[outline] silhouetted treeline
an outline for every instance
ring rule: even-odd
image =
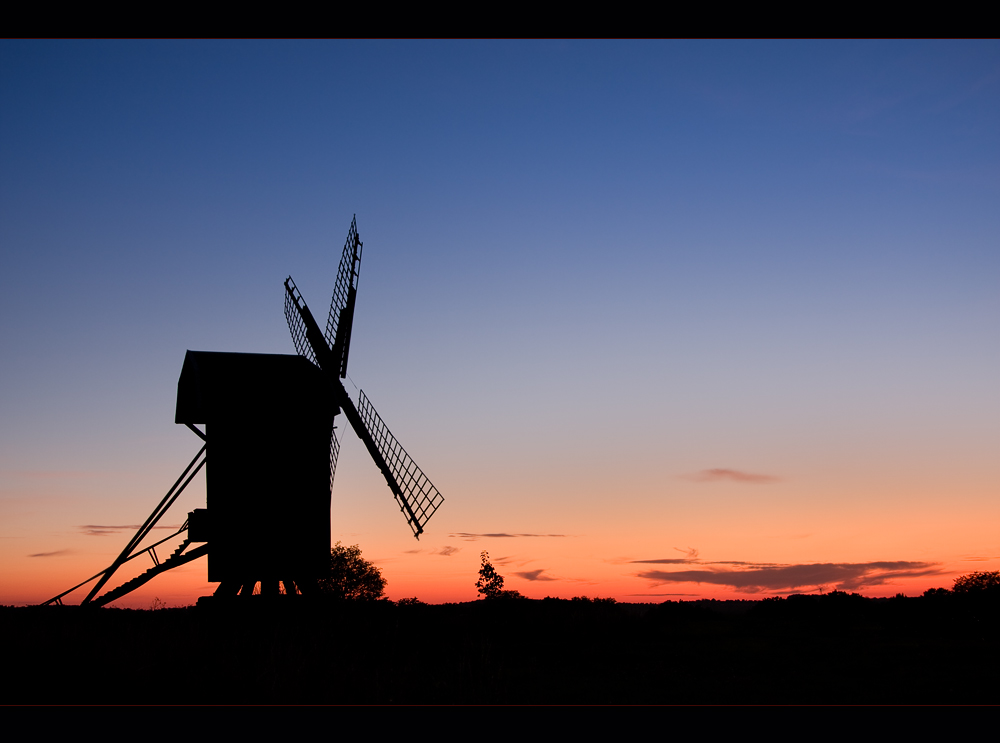
[[[643,604],[558,599],[494,601],[431,605],[410,601],[304,603],[296,597],[255,597],[230,604],[149,611],[60,607],[0,607],[0,628],[7,639],[5,703],[736,703],[995,703],[1000,642],[995,631],[1000,614],[997,596],[932,593],[919,598],[872,599],[838,592],[754,601],[689,601]]]

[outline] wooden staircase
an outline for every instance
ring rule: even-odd
[[[157,575],[161,573],[184,564],[209,553],[209,547],[207,543],[197,547],[187,553],[183,552],[191,543],[189,539],[185,539],[177,549],[165,560],[157,564],[138,576],[94,599],[91,603],[96,606],[103,606],[120,598],[143,585]]]

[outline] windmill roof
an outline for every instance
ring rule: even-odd
[[[319,368],[301,356],[265,354],[208,352],[187,350],[179,382],[175,423],[207,423],[224,419],[277,419],[308,415],[310,410],[329,415],[329,408],[334,404],[328,384]]]

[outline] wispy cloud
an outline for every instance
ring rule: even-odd
[[[655,585],[671,583],[699,583],[729,586],[740,592],[751,593],[800,589],[824,590],[832,587],[839,590],[850,590],[884,584],[900,578],[919,577],[941,574],[940,563],[905,561],[892,561],[861,563],[836,563],[773,565],[746,563],[731,561],[705,564],[728,565],[745,565],[745,569],[712,568],[704,570],[668,571],[654,570],[638,573],[637,577],[649,580]]]
[[[724,468],[705,469],[695,474],[682,476],[686,479],[701,482],[729,481],[752,484],[760,484],[781,481],[779,477],[771,475],[751,473],[739,470]]]
[[[130,531],[135,532],[142,527],[138,524],[132,525],[81,525],[78,527],[84,535],[91,536],[106,536]],[[155,526],[152,529],[171,530],[176,530],[180,528],[180,524],[173,525]]]
[[[534,570],[514,573],[512,574],[529,581],[554,581],[559,579],[550,576],[544,575],[545,569]]]
[[[30,557],[50,557],[68,555],[74,552],[71,550],[56,550],[58,551],[48,552],[36,553],[28,555]]]
[[[452,538],[462,539],[466,541],[475,541],[485,538],[510,538],[533,537],[564,537],[567,535],[561,534],[542,534],[520,533],[469,533],[459,532],[448,535]]]
[[[630,563],[649,564],[689,564],[703,562],[698,559],[699,551],[695,548],[690,547],[686,548],[678,548],[674,547],[675,550],[687,556],[683,558],[659,558],[640,560],[626,560]]]
[[[433,551],[432,554],[435,554],[448,557],[453,555],[459,552],[462,548],[455,547],[450,545],[446,545],[438,550]]]

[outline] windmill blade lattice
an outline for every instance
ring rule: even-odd
[[[330,383],[337,407],[334,415],[344,412],[355,432],[363,442],[382,473],[407,521],[417,538],[444,498],[391,433],[364,393],[360,392],[360,409],[356,407],[341,383],[346,373],[362,246],[356,227],[353,219],[342,256],[325,335],[321,331],[291,277],[285,280],[285,314],[295,347],[298,353],[322,369]],[[331,487],[340,444],[334,432],[331,442]]]
[[[399,491],[393,493],[416,537],[423,532],[423,527],[442,503],[444,498],[392,434],[363,391],[360,391],[358,410],[364,425],[392,474]]]
[[[307,326],[304,317],[311,317],[303,299],[292,279],[288,277],[285,283],[286,290],[285,295],[284,309],[287,323],[296,349],[299,355],[320,366],[312,345],[309,341]],[[332,490],[340,447],[340,443],[337,436],[336,425],[331,434],[330,465],[330,486]]]
[[[318,366],[319,364],[312,346],[308,339],[306,323],[303,318],[304,314],[309,312],[301,294],[289,275],[285,282],[285,289],[284,312],[296,352]]]
[[[356,229],[356,216],[352,221],[340,261],[325,332],[325,339],[334,354],[335,360],[339,367],[338,372],[340,377],[344,378],[346,373],[357,288],[363,244],[360,240]]]
[[[340,450],[340,443],[337,436],[337,428],[335,424],[331,436],[330,465],[330,486],[332,491],[335,473]]]

